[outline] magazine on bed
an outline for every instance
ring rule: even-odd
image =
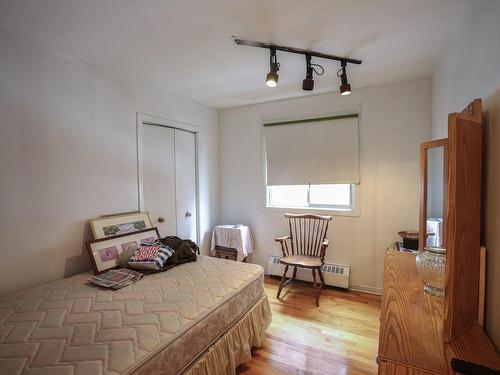
[[[142,274],[139,272],[124,268],[117,269],[112,269],[106,272],[92,277],[89,281],[94,284],[102,287],[114,289],[119,289],[134,283],[142,277]]]

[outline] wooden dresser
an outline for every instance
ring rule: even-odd
[[[385,261],[384,285],[381,310],[381,318],[378,361],[379,365],[379,374],[404,375],[454,374],[450,366],[450,359],[455,358],[462,359],[500,370],[500,358],[494,347],[481,327],[477,324],[471,327],[448,344],[443,342],[444,298],[431,296],[423,292],[421,280],[417,272],[414,254],[395,252],[387,252]]]
[[[476,99],[460,113],[451,113],[448,118],[448,138],[426,142],[421,145],[421,182],[419,244],[422,251],[428,236],[426,224],[427,219],[428,193],[438,186],[428,179],[428,158],[430,150],[441,147],[443,151],[442,201],[443,237],[441,244],[446,250],[446,266],[445,297],[434,297],[423,292],[421,279],[417,271],[415,254],[390,252],[386,254],[379,345],[379,374],[404,375],[453,374],[450,361],[455,358],[492,368],[500,371],[500,356],[482,328],[481,283],[480,239],[481,227],[481,183],[483,126],[481,99]]]

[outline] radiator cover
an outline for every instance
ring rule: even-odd
[[[322,267],[322,271],[326,285],[349,289],[349,284],[350,266],[330,263],[325,263]],[[275,256],[270,256],[268,263],[268,274],[281,277],[283,274],[285,267],[284,265],[279,263],[281,257]],[[297,268],[297,273],[296,278],[300,280],[313,282],[311,269]],[[288,277],[291,277],[292,272],[289,268]]]

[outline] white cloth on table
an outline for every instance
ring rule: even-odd
[[[229,248],[233,248],[237,250],[237,260],[241,261],[249,254],[253,252],[253,242],[250,230],[247,226],[241,225],[219,225],[214,228],[212,235],[211,249],[212,255],[214,255],[216,246],[220,246]]]

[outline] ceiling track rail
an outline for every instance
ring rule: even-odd
[[[308,56],[312,56],[324,59],[332,60],[354,64],[362,64],[362,60],[355,59],[346,57],[342,57],[309,50],[291,47],[278,45],[264,42],[252,41],[236,38],[234,38],[234,42],[238,45],[256,47],[261,48],[268,49],[272,51],[281,51]]]

